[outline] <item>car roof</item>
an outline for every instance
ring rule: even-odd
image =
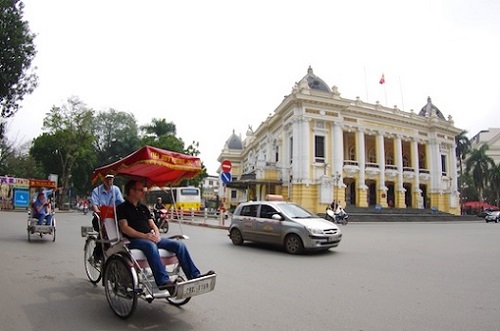
[[[241,204],[241,205],[258,204],[264,204],[262,203],[269,204],[275,204],[279,205],[288,204],[294,204],[294,203],[287,201],[274,201],[261,200],[257,201],[250,201],[242,203]]]

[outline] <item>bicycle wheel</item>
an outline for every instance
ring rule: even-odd
[[[133,279],[132,270],[124,258],[120,256],[114,255],[106,262],[103,274],[106,298],[110,307],[115,314],[121,318],[125,319],[131,316],[135,309],[137,304],[137,293],[136,293]]]
[[[177,299],[174,297],[167,297],[166,300],[171,304],[175,306],[181,306],[187,304],[191,299],[191,297],[189,297],[182,299]],[[179,282],[183,282],[186,279],[183,272],[181,270],[177,276],[170,276],[172,280]]]
[[[84,265],[87,276],[92,283],[95,284],[99,282],[101,278],[101,261],[95,259],[94,252],[97,245],[95,237],[90,237],[85,241],[84,252]]]

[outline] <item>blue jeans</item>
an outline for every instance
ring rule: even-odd
[[[145,255],[151,268],[157,285],[165,284],[170,279],[164,265],[162,264],[158,249],[161,248],[175,253],[184,272],[187,278],[190,279],[200,276],[200,272],[191,258],[186,246],[179,240],[174,240],[166,238],[161,238],[160,242],[156,243],[146,239],[131,238],[128,247],[131,249],[140,249]]]
[[[43,221],[46,220],[46,225],[50,226],[52,222],[52,215],[50,214],[44,215],[46,214],[42,214],[37,216],[38,220],[38,225],[43,225]]]

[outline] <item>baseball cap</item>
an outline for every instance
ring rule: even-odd
[[[116,177],[112,174],[108,174],[104,177],[107,178],[113,178]]]

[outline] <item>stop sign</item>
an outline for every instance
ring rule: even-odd
[[[221,165],[221,168],[223,172],[228,173],[231,171],[232,167],[232,165],[230,161],[228,160],[224,160]]]

